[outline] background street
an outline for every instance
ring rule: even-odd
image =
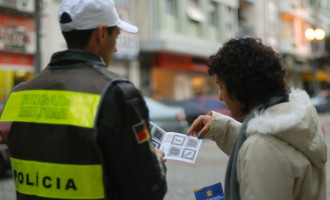
[[[168,188],[168,192],[164,200],[191,200],[195,199],[193,190],[202,187],[214,184],[218,182],[223,182],[228,158],[216,145],[214,142],[208,140],[204,140],[199,153],[195,164],[191,164],[169,160],[166,163],[168,169],[167,174]],[[15,200],[14,184],[9,174],[4,178],[0,180],[0,200]],[[328,161],[330,158],[330,114],[322,114],[320,117],[321,123],[325,126],[326,134],[326,139],[328,147]],[[327,176],[327,194],[328,200],[330,200],[330,176]],[[330,162],[327,162],[327,172],[330,172]]]

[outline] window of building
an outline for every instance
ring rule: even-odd
[[[175,0],[166,0],[166,13],[170,14],[171,15],[176,16],[177,14],[177,1]]]
[[[226,18],[225,22],[226,28],[227,30],[232,31],[234,30],[235,18],[235,12],[233,8],[229,7],[227,7],[226,12],[226,16],[225,14]]]
[[[269,1],[267,6],[268,11],[267,20],[266,26],[267,24],[267,29],[268,33],[272,33],[277,31],[275,30],[278,30],[278,12],[277,7],[274,1]]]
[[[326,1],[328,0],[321,0],[317,2],[316,3],[316,8],[325,8],[326,6]]]
[[[189,33],[194,36],[198,37],[202,35],[201,23],[205,21],[206,17],[205,19],[204,13],[200,10],[199,5],[199,0],[190,0],[188,4],[187,9],[186,11],[189,18],[189,27],[190,25]]]
[[[190,0],[188,6],[187,10],[187,14],[190,19],[190,20],[195,21],[200,23],[201,22],[205,21],[205,17],[202,11],[200,10],[199,5],[199,1],[197,0]]]
[[[324,8],[328,9],[329,7],[329,0],[321,0],[321,2],[320,3],[322,8]]]
[[[306,8],[308,6],[307,3],[308,0],[299,0],[298,3],[300,8]]]
[[[309,0],[309,5],[313,7],[315,7],[315,0]]]
[[[162,29],[163,29],[169,32],[173,32],[174,33],[178,31],[179,24],[178,15],[179,11],[178,4],[178,0],[165,0],[165,8],[164,6],[165,11],[165,15],[163,21],[163,25]]]
[[[1,4],[6,7],[16,8],[17,2],[17,0],[3,0],[0,4]]]
[[[217,26],[218,20],[217,21],[218,16],[217,11],[217,4],[214,2],[210,2],[209,7],[209,24],[211,24],[213,26]]]

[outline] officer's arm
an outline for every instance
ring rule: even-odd
[[[100,148],[104,161],[108,193],[110,197],[116,197],[122,199],[163,199],[167,189],[164,170],[159,158],[156,154],[153,146],[148,137],[149,132],[148,127],[148,110],[144,101],[139,91],[131,84],[126,82],[121,84],[113,84],[106,90],[101,103],[96,126],[97,136],[96,141]]]

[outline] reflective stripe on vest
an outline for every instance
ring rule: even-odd
[[[10,158],[14,178],[17,191],[23,194],[40,196],[41,197],[64,199],[100,199],[104,198],[104,189],[102,179],[102,165],[82,165],[62,164],[58,164],[43,162],[20,160],[21,159]]]
[[[96,114],[100,100],[100,95],[94,94],[75,92],[67,91],[45,90],[29,90],[25,91],[20,91],[11,93],[6,103],[1,116],[0,121],[32,122],[37,123],[57,124],[66,125],[71,125],[90,128],[93,128]]]

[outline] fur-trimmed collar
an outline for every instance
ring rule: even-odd
[[[273,106],[260,113],[256,113],[255,117],[248,122],[247,132],[247,136],[254,134],[266,134],[273,135],[291,145],[301,152],[314,163],[314,165],[320,168],[323,167],[327,159],[327,149],[316,110],[310,102],[309,97],[305,91],[297,89],[292,89],[289,98],[289,102],[281,103]]]
[[[261,113],[256,113],[255,116],[257,116],[248,123],[247,134],[253,133],[258,132],[256,133],[269,134],[276,134],[276,132],[284,130],[298,123],[303,119],[306,113],[305,112],[307,106],[310,106],[310,102],[308,94],[304,91],[299,89],[293,89],[289,96],[289,102],[276,105],[268,109]],[[284,105],[287,109],[282,109]]]

